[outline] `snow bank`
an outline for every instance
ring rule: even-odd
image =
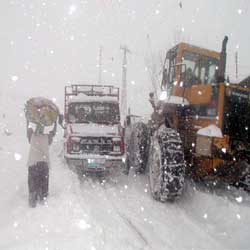
[[[200,135],[211,137],[214,137],[223,138],[222,132],[220,128],[219,128],[215,125],[209,125],[208,127],[202,128],[197,131],[197,134]]]
[[[250,206],[250,200],[249,193],[224,184],[219,185],[216,187],[211,186],[210,188],[206,187],[202,184],[198,185],[188,184],[187,189],[182,200],[179,201],[179,207],[183,208],[186,212],[187,217],[195,224],[203,229],[207,233],[208,237],[212,238],[219,243],[223,244],[222,249],[243,249],[241,250],[249,249],[249,243],[247,240],[250,234],[250,230],[248,224],[250,221],[250,214],[249,210]],[[210,249],[209,244],[203,248],[206,249]]]

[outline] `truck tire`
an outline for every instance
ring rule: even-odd
[[[133,144],[131,148],[130,157],[131,155],[130,162],[131,162],[136,173],[144,173],[147,165],[148,155],[148,144],[149,136],[148,129],[146,124],[142,122],[138,122],[133,125],[133,129],[131,135],[131,143]]]
[[[170,128],[166,128],[163,124],[154,134],[152,137],[151,145],[150,145],[148,166],[149,168],[149,177],[150,187],[153,198],[162,202],[173,201],[181,195],[184,185],[185,167],[186,167],[182,145],[182,143],[179,134],[174,130]]]

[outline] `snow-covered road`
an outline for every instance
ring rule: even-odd
[[[1,131],[0,160],[1,164],[0,173],[0,249],[18,249],[22,250],[35,249],[50,249],[54,250],[81,249],[188,249],[249,249],[250,217],[249,195],[244,192],[236,191],[221,191],[217,194],[196,188],[192,183],[187,183],[184,195],[178,202],[162,204],[153,200],[149,192],[147,176],[134,176],[132,172],[129,177],[121,175],[116,184],[112,179],[102,183],[97,180],[89,178],[82,181],[65,165],[61,155],[62,143],[59,139],[51,148],[51,157],[50,194],[47,206],[39,205],[35,208],[29,208],[28,204],[27,175],[26,162],[28,149],[28,145],[21,133],[8,136]]]

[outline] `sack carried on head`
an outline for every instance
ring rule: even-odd
[[[28,100],[25,105],[25,109],[26,117],[28,121],[33,123],[38,124],[45,126],[49,126],[53,125],[56,121],[59,114],[59,110],[57,106],[50,100],[46,98],[40,97],[36,97]]]

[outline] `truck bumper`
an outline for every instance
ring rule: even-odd
[[[123,156],[110,156],[92,155],[82,156],[78,157],[70,155],[65,155],[66,163],[70,166],[81,170],[81,172],[88,173],[93,173],[110,172],[114,171],[116,169],[121,168],[125,159]]]

